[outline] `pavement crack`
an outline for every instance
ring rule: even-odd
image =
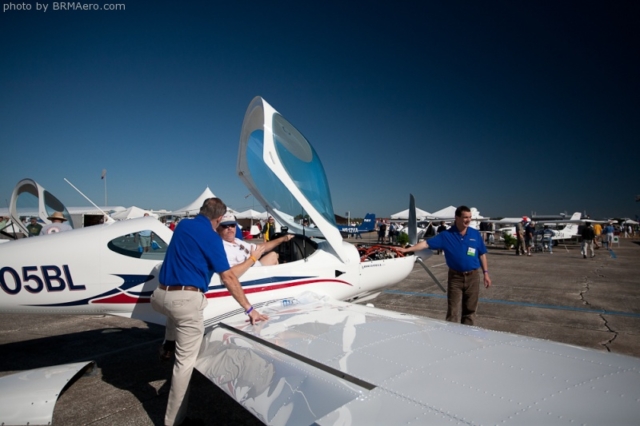
[[[607,320],[604,315],[601,314],[599,315],[603,321],[606,328],[613,336],[609,339],[599,343],[605,347],[608,352],[612,352],[610,346],[618,336],[618,332],[612,329],[609,325]]]
[[[586,300],[585,296],[588,292],[590,289],[590,281],[588,277],[584,277],[583,289],[579,292],[580,298],[583,304],[590,307],[590,303]]]
[[[604,326],[607,330],[612,336],[612,337],[606,340],[605,340],[598,343],[605,348],[609,352],[611,352],[611,346],[614,341],[618,336],[618,332],[611,328],[607,320],[603,314],[599,314],[599,317],[602,319]],[[586,293],[590,290],[590,285],[591,281],[588,277],[584,277],[584,289],[580,292],[580,296],[583,303],[588,306],[592,305],[587,301],[585,297]],[[604,268],[603,266],[599,266],[594,269],[594,274],[599,277],[604,277],[605,275],[601,273]]]

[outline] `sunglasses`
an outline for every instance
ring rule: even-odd
[[[224,229],[231,228],[231,227],[235,228],[237,226],[234,224],[229,224],[225,225],[219,225]]]

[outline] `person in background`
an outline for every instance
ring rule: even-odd
[[[525,243],[526,251],[528,256],[531,256],[531,249],[533,245],[534,241],[535,225],[533,221],[527,221],[524,232],[525,234]]]
[[[149,252],[149,251],[151,247],[152,235],[152,231],[147,229],[148,230],[143,230],[138,233],[139,235],[139,242],[143,252]],[[144,217],[148,217],[150,213],[144,213]]]
[[[594,258],[595,256],[593,242],[595,235],[594,231],[590,222],[587,222],[584,227],[581,234],[582,238],[582,245],[581,250],[583,258],[587,259],[587,252],[590,248],[591,256],[589,257]]]
[[[596,249],[599,249],[602,241],[601,242],[602,227],[599,222],[594,224],[593,228],[595,236],[594,241],[594,245]]]
[[[47,235],[73,230],[73,229],[69,224],[65,223],[67,220],[64,216],[62,212],[55,212],[47,218],[51,223],[41,228],[40,235]]]
[[[26,227],[28,231],[28,237],[30,237],[39,236],[43,227],[42,225],[37,222],[37,217],[33,216],[30,219],[30,224]]]
[[[606,247],[609,251],[612,247],[614,236],[615,229],[612,223],[610,222],[604,227],[603,232],[605,234],[606,240]]]
[[[516,245],[515,247],[516,251],[516,255],[524,255],[525,253],[524,229],[524,227],[528,221],[528,217],[523,217],[522,222],[516,223],[515,228],[515,233],[514,237],[516,238]]]
[[[379,226],[378,231],[378,238],[377,242],[380,243],[384,244],[385,242],[385,237],[387,230],[387,226],[384,221],[382,221]]]
[[[544,225],[543,232],[543,245],[546,244],[549,252],[549,254],[553,254],[553,230],[549,229],[548,225]]]
[[[271,240],[275,237],[275,231],[276,231],[274,218],[270,216],[264,228],[263,233],[265,242],[267,242]]]

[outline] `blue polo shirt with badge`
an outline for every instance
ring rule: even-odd
[[[481,266],[479,256],[488,253],[480,232],[474,228],[468,227],[465,236],[461,235],[455,224],[445,231],[441,232],[427,241],[429,248],[439,250],[444,250],[446,263],[449,268],[461,272],[466,272],[477,269]]]
[[[204,216],[199,214],[194,219],[182,220],[175,229],[159,274],[159,282],[167,286],[178,285],[194,286],[206,293],[213,273],[220,273],[230,269],[226,254],[221,237],[213,229],[210,220]]]

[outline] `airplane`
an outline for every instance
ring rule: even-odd
[[[572,239],[578,236],[579,227],[581,215],[581,212],[576,212],[571,216],[570,221],[544,221],[544,224],[553,223],[566,223],[565,227],[560,230],[556,230],[552,229],[553,234],[551,238],[555,242],[559,242]]]
[[[556,246],[561,241],[569,240],[578,236],[579,224],[588,220],[582,219],[581,221],[581,212],[575,212],[569,219],[547,220],[542,221],[542,225],[559,224],[567,224],[562,230],[550,229],[553,234],[551,238]],[[508,217],[497,220],[483,220],[483,222],[502,224],[512,224],[521,222],[524,217],[516,218],[512,217]],[[499,235],[506,234],[511,235],[515,234],[515,226],[500,227],[496,231]]]
[[[371,232],[375,230],[376,217],[375,214],[367,213],[364,218],[362,223],[357,226],[352,226],[348,225],[346,226],[338,225],[338,229],[343,237],[351,234],[355,234],[366,233]]]
[[[344,242],[336,225],[327,179],[316,151],[298,130],[261,97],[253,98],[242,124],[237,169],[239,177],[266,210],[296,235],[281,251],[282,264],[249,270],[239,279],[249,299],[270,320],[252,326],[244,314],[214,274],[206,296],[211,302],[204,312],[206,335],[195,368],[265,424],[292,425],[446,423],[562,424],[579,423],[611,424],[638,423],[640,359],[384,310],[351,302],[368,300],[386,287],[404,279],[429,251],[403,256],[390,248],[385,259],[362,259],[354,245]],[[165,319],[150,308],[149,297],[158,284],[158,272],[172,232],[155,219],[141,218],[15,241],[0,246],[0,312],[80,314],[101,313],[141,319],[163,325]],[[159,248],[148,252],[139,252],[132,234],[150,229]],[[303,213],[309,216],[317,228],[307,228],[289,219]],[[415,243],[415,210],[411,220],[410,242]],[[22,386],[33,389],[40,384],[35,378]],[[27,424],[29,408],[17,421]],[[79,367],[69,366],[70,375]]]

